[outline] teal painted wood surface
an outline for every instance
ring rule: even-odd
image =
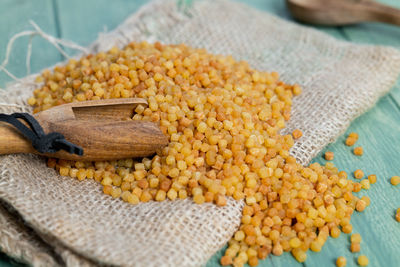
[[[368,191],[362,191],[358,195],[369,195],[372,204],[361,214],[355,214],[352,219],[353,231],[361,233],[363,240],[360,252],[369,256],[371,266],[394,267],[400,264],[400,224],[394,220],[394,210],[400,206],[400,188],[395,188],[388,183],[391,176],[400,174],[400,82],[397,82],[392,91],[381,99],[374,108],[354,121],[348,130],[360,133],[358,144],[364,147],[365,154],[361,157],[352,156],[351,149],[343,144],[345,137],[343,136],[324,150],[335,151],[334,163],[341,169],[352,173],[356,169],[363,169],[366,174],[376,173],[379,181]],[[112,29],[148,1],[144,0],[135,1],[121,0],[108,1],[82,0],[1,0],[0,5],[0,62],[3,59],[7,42],[12,35],[23,30],[29,29],[29,19],[33,20],[46,32],[58,37],[68,39],[86,46],[97,37],[98,32]],[[307,261],[303,264],[299,264],[287,253],[280,257],[271,256],[260,262],[260,266],[334,266],[335,259],[339,256],[346,256],[349,266],[356,266],[356,257],[361,253],[353,254],[349,252],[349,236],[343,234],[337,239],[330,238],[320,253],[309,252]],[[388,45],[400,48],[400,28],[371,22],[358,25],[343,27],[317,28],[340,39],[358,43]],[[38,71],[63,59],[59,52],[43,40],[35,39],[33,43],[32,64],[32,72]],[[273,13],[281,17],[291,20],[283,0],[241,0],[256,8]],[[18,76],[25,76],[25,57],[28,38],[23,38],[16,43],[9,70]],[[13,260],[0,253],[0,266],[21,266]],[[219,266],[218,261],[223,252],[222,250],[209,260],[207,267]],[[379,0],[381,2],[400,7],[399,0]],[[0,73],[0,87],[10,80],[4,73]],[[321,163],[325,162],[320,155],[313,160]]]

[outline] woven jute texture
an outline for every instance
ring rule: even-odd
[[[0,247],[8,253],[36,266],[66,265],[71,266],[89,266],[101,263],[126,266],[198,266],[204,263],[228,241],[239,225],[243,203],[231,199],[225,207],[217,207],[211,204],[197,205],[190,200],[142,203],[134,206],[102,194],[100,185],[90,180],[79,182],[75,179],[59,176],[54,170],[47,168],[43,158],[30,155],[9,155],[0,157],[0,200],[12,209],[0,209]],[[302,85],[304,93],[294,99],[292,116],[285,133],[299,127],[305,135],[296,143],[291,152],[302,164],[307,164],[322,148],[344,132],[351,121],[372,106],[394,83],[400,71],[400,55],[397,50],[384,47],[356,45],[340,41],[314,30],[285,21],[272,15],[254,10],[242,4],[224,1],[195,1],[188,5],[179,4],[175,1],[158,1],[149,4],[130,17],[113,32],[103,35],[89,48],[92,53],[108,49],[114,45],[123,46],[132,41],[146,40],[167,43],[184,43],[191,46],[205,48],[212,53],[231,54],[237,59],[248,61],[255,69],[279,72],[286,83],[298,83]],[[0,94],[0,112],[30,111],[25,102],[35,87],[29,84],[33,77],[27,77],[21,82],[10,86]]]

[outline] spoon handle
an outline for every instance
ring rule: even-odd
[[[34,153],[35,151],[29,141],[25,138],[12,126],[3,122],[0,122],[0,155],[6,154],[21,153]]]
[[[390,6],[379,3],[375,1],[367,0],[365,0],[360,3],[367,15],[368,13],[369,15],[369,20],[379,22],[387,23],[400,26],[400,9],[395,8]]]

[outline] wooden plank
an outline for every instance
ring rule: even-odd
[[[370,257],[371,262],[370,266],[394,266],[400,259],[393,249],[399,247],[399,226],[393,219],[393,210],[398,207],[393,203],[400,205],[399,194],[394,194],[399,191],[389,185],[387,179],[400,171],[392,166],[400,166],[398,154],[395,147],[400,147],[400,142],[397,137],[400,130],[397,125],[400,120],[398,109],[391,96],[385,96],[375,108],[355,121],[348,131],[360,132],[360,142],[367,153],[361,159],[351,155],[349,148],[343,145],[344,136],[327,148],[335,152],[336,158],[334,162],[342,169],[352,171],[356,168],[361,168],[366,171],[378,173],[378,183],[368,192],[373,204],[362,214],[355,214],[352,220],[355,230],[363,235],[364,241],[361,249]],[[55,2],[59,12],[54,16],[60,21],[59,34],[64,38],[72,40],[86,46],[97,37],[97,33],[103,31],[104,25],[110,30],[119,24],[127,16],[138,9],[145,1],[85,1],[74,0],[72,1],[59,1]],[[25,2],[15,2],[10,0],[0,2],[0,10],[8,10],[9,19],[0,18],[0,22],[4,25],[10,21],[4,35],[3,28],[0,28],[0,36],[11,36],[8,30],[12,29],[13,33],[21,30],[25,24],[18,29],[15,25],[21,22],[21,16],[12,21],[12,16],[19,14],[24,17],[34,17],[37,22],[47,10],[37,3],[50,3],[37,1],[34,6]],[[314,266],[333,265],[334,259],[342,254],[348,258],[349,266],[356,266],[352,256],[348,251],[348,236],[343,235],[337,240],[330,239],[321,253],[310,253],[305,265]],[[343,31],[344,35],[335,28],[319,28],[324,31],[339,38],[350,36],[350,40],[360,42],[375,43],[365,37],[369,34],[369,27],[378,27],[370,32],[379,31],[377,41],[387,44],[398,44],[398,41],[383,38],[382,27],[386,29],[390,38],[398,36],[397,29],[390,26],[365,24],[358,26],[352,26],[356,32],[349,32],[347,26]],[[267,10],[284,18],[290,18],[284,5],[284,1],[277,0],[273,1],[253,0],[247,3],[261,10]],[[261,262],[260,266],[301,266],[287,253],[280,257],[271,257]],[[40,26],[49,33],[57,34],[57,29],[46,14],[43,19],[48,20],[48,24],[41,22]],[[41,60],[34,60],[35,64],[39,64],[50,59],[45,55],[51,50],[48,46],[39,44],[43,51],[37,58],[41,56]],[[221,255],[222,251],[212,257],[206,266],[218,266],[218,261]],[[22,71],[25,61],[21,59],[21,63],[16,67],[16,71]],[[1,38],[0,43],[0,55],[3,55],[2,44],[9,38]],[[21,9],[20,3],[29,6]],[[60,59],[57,52],[55,62]],[[317,156],[316,160],[322,162],[321,158]],[[46,63],[43,67],[54,63]],[[26,51],[22,49],[18,52]],[[9,8],[8,5],[15,7]]]
[[[269,1],[261,0],[248,0],[250,1],[242,0],[236,0],[237,2],[241,2],[259,10],[268,12],[281,18],[291,21],[294,21],[286,6],[286,1],[278,0]],[[316,28],[339,39],[344,39],[342,32],[335,27],[316,27],[311,25],[303,24],[304,26]]]
[[[327,150],[333,151],[335,155],[334,163],[338,168],[346,171],[350,174],[357,169],[362,169],[366,175],[376,174],[378,178],[376,184],[372,185],[370,190],[363,190],[356,195],[360,196],[367,195],[371,200],[371,205],[361,214],[354,214],[351,221],[353,228],[353,233],[361,233],[363,240],[361,246],[361,253],[353,254],[349,252],[349,236],[342,233],[338,240],[330,239],[321,253],[316,253],[306,261],[306,266],[316,266],[327,259],[332,262],[339,256],[345,256],[348,260],[348,266],[356,266],[354,258],[362,253],[368,256],[370,260],[370,266],[396,266],[400,256],[397,252],[400,245],[400,224],[394,220],[394,212],[400,205],[400,198],[399,189],[392,186],[389,181],[390,177],[399,174],[400,159],[398,155],[400,124],[400,112],[388,94],[380,100],[375,107],[354,121],[346,133],[357,132],[360,136],[359,140],[355,146],[363,146],[365,154],[361,157],[354,156],[351,148],[344,145],[345,135],[341,137],[334,143],[329,146],[314,160],[321,163],[327,162],[320,156]]]
[[[280,257],[269,257],[266,261],[261,262],[261,266],[271,265],[276,266],[291,266],[297,263],[293,259],[289,254],[285,254],[284,256]],[[282,6],[281,3],[276,5],[276,2],[268,2],[269,5],[265,5],[266,2],[260,2],[256,1],[256,2],[252,1],[251,4],[260,9],[265,9],[269,10],[271,9],[279,15],[285,18],[289,18],[287,11],[285,14],[285,10]],[[344,38],[342,34],[337,29],[327,28],[323,28],[322,30],[328,33],[340,38]],[[222,253],[222,250],[214,256],[208,263],[207,266],[218,266],[218,261]],[[65,26],[61,22],[61,32],[65,38],[64,31]],[[81,40],[87,38],[88,35],[84,35]],[[323,254],[309,253],[311,254],[321,255]],[[323,255],[322,260],[327,256]],[[319,263],[325,262],[327,261],[319,261]],[[313,258],[314,256],[308,258]],[[63,21],[62,19],[59,20]],[[346,237],[341,237],[344,238]]]
[[[323,249],[320,253],[308,252],[307,261],[302,265],[309,266],[333,266],[337,257],[346,256],[349,266],[357,266],[356,259],[359,255],[364,254],[368,256],[370,261],[370,266],[396,266],[400,259],[400,254],[396,252],[400,246],[400,224],[394,220],[394,212],[400,205],[400,198],[399,189],[391,185],[389,181],[390,177],[399,174],[400,159],[398,155],[400,124],[400,114],[397,107],[388,94],[380,100],[374,108],[354,121],[345,134],[319,154],[313,161],[324,165],[326,161],[321,157],[326,150],[334,151],[335,155],[334,163],[339,169],[344,170],[350,174],[356,169],[363,169],[366,175],[374,174],[378,176],[377,184],[371,185],[371,190],[363,190],[356,195],[360,196],[367,195],[371,200],[371,205],[361,214],[357,213],[353,215],[351,222],[353,226],[353,233],[361,233],[363,240],[361,246],[361,253],[352,254],[349,250],[349,235],[343,234],[337,239],[329,238]],[[303,266],[292,258],[290,254],[286,253],[280,257],[273,256],[261,261],[259,266]],[[365,153],[361,158],[352,154],[352,148],[344,145],[345,136],[352,131],[359,133],[360,137],[356,145],[364,148]],[[206,266],[211,267],[218,266],[218,260],[222,254],[222,250],[210,259]]]
[[[399,40],[400,36],[400,27],[392,25],[380,23],[362,23],[360,24],[343,27],[343,31],[350,41],[357,43],[371,44],[392,46],[400,49],[400,44]],[[398,8],[400,8],[400,1],[396,0],[377,0],[378,2]]]
[[[284,253],[283,255],[278,257],[276,256],[271,255],[266,258],[267,259],[261,260],[260,259],[258,267],[272,267],[278,267],[297,266],[301,266],[303,265],[299,263],[288,253]],[[220,259],[224,254],[224,252],[227,247],[225,246],[224,248],[219,251],[215,254],[213,256],[206,264],[205,267],[217,267],[221,266],[220,263]]]
[[[361,134],[359,142],[364,148],[367,154],[360,158],[352,155],[351,149],[343,145],[344,135],[333,144],[329,145],[327,149],[334,151],[336,156],[334,161],[339,168],[352,173],[358,167],[369,173],[376,173],[380,179],[368,192],[363,191],[360,195],[369,195],[372,203],[363,214],[355,214],[351,220],[354,227],[354,233],[359,232],[363,237],[362,252],[370,257],[370,266],[395,266],[400,258],[395,249],[399,247],[400,239],[399,226],[393,217],[396,204],[400,207],[400,195],[395,193],[396,189],[388,183],[389,177],[399,172],[400,161],[396,154],[396,147],[400,147],[400,141],[398,137],[400,130],[398,126],[400,119],[399,107],[393,100],[393,95],[387,95],[370,111],[354,121],[348,131],[355,131]],[[357,266],[356,257],[361,253],[353,254],[349,252],[349,235],[342,234],[338,239],[330,238],[320,253],[308,252],[308,259],[303,265],[308,266],[319,266],[334,265],[337,256],[345,256],[348,260],[348,266]],[[340,29],[324,27],[317,28],[340,39],[358,42],[363,42],[361,37],[371,35],[371,31],[377,31],[381,34],[399,37],[398,29],[392,26],[375,24],[357,25],[349,27],[357,30],[358,36],[348,31],[348,27],[341,27]],[[290,263],[290,255],[286,253],[277,259],[274,256],[260,262],[260,266],[302,266],[295,261]],[[260,9],[263,7],[270,11],[279,12],[279,8],[271,2],[277,1],[268,1],[269,5],[256,1],[249,1],[256,7]],[[391,45],[399,43],[396,38],[383,40],[380,35],[375,42],[365,38],[364,43]],[[207,266],[218,266],[218,259],[222,254],[222,250],[209,261]],[[314,161],[324,163],[321,154]],[[286,13],[280,13],[281,17],[290,18]],[[387,33],[382,33],[379,28],[384,28]],[[377,27],[378,29],[365,30],[372,27]],[[391,31],[397,32],[391,35]],[[389,158],[391,162],[387,163]],[[282,5],[282,1],[278,6]]]
[[[33,30],[29,24],[29,20],[33,20],[43,31],[57,37],[57,33],[53,10],[52,0],[25,1],[5,0],[0,1],[0,57],[1,63],[4,59],[8,40],[15,34],[27,30]],[[31,69],[32,73],[37,72],[44,68],[54,64],[62,59],[58,51],[46,41],[36,36],[32,43]],[[18,77],[22,77],[27,74],[25,66],[27,46],[29,41],[29,37],[24,37],[15,42],[10,60],[7,69]],[[0,267],[27,266],[17,262],[13,259],[0,252]],[[4,88],[8,82],[12,82],[12,79],[0,71],[0,88]]]
[[[89,1],[73,0],[65,1],[55,0],[59,11],[58,16],[60,23],[60,33],[62,37],[73,41],[85,46],[97,39],[99,33],[112,30],[126,19],[130,15],[139,9],[141,6],[149,1],[144,0],[130,1],[119,0],[109,1],[105,0],[95,1]]]
[[[390,46],[400,49],[400,27],[396,26],[379,23],[362,23],[362,24],[345,27],[343,29],[345,35],[348,40],[357,43],[370,44]],[[391,96],[396,103],[400,106],[400,80],[398,80],[396,84],[390,93]],[[396,0],[379,0],[379,2],[395,7],[400,8],[400,1]]]
[[[285,1],[281,1],[277,0],[273,1],[253,0],[249,1],[239,0],[239,2],[243,2],[257,9],[271,13],[287,20],[291,21],[293,20],[291,16],[286,7]],[[327,262],[322,260],[316,263],[320,265],[309,265],[308,260],[303,264],[298,263],[292,256],[290,253],[284,253],[283,255],[278,257],[271,255],[267,259],[258,261],[260,267],[267,266],[279,267],[294,266],[323,266]],[[320,30],[341,40],[346,40],[341,29],[334,27],[313,27]],[[219,260],[224,254],[225,247],[218,252],[207,262],[206,267],[213,267],[220,266]],[[319,254],[318,253],[310,252],[308,256],[309,259],[315,256],[311,254]],[[312,27],[309,25],[305,25],[303,26]]]
[[[33,30],[29,24],[29,20],[33,20],[46,32],[55,36],[57,35],[56,27],[54,19],[52,0],[26,1],[4,0],[0,2],[0,60],[3,61],[5,56],[6,46],[10,38],[15,34],[25,30]],[[61,57],[58,51],[46,41],[36,36],[33,41],[33,51],[31,60],[32,64],[32,72],[36,72],[61,60]],[[25,62],[26,58],[26,54],[29,37],[24,37],[16,42],[7,69],[18,77],[23,77],[26,73]],[[0,71],[0,88],[4,87],[6,82],[13,80]]]

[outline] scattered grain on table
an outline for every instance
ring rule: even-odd
[[[328,151],[326,151],[324,155],[325,160],[326,160],[330,161],[334,159],[334,152]]]
[[[355,147],[353,151],[354,155],[361,156],[363,155],[363,148],[361,147]]]
[[[364,176],[364,172],[362,170],[358,169],[355,171],[354,170],[354,174],[353,172],[355,178],[358,179],[362,179]]]
[[[350,236],[350,241],[352,242],[361,243],[362,239],[361,235],[359,233],[355,233]]]
[[[369,179],[370,184],[375,184],[377,180],[377,176],[374,174],[372,174],[368,176],[368,181]]]
[[[360,252],[361,248],[360,243],[352,242],[354,243],[351,243],[350,247],[350,251],[353,253],[355,253]]]
[[[392,177],[391,177],[390,181],[392,185],[397,186],[400,182],[400,176],[394,176]]]
[[[395,217],[396,221],[400,222],[400,209],[399,207],[396,211]]]
[[[336,262],[336,266],[339,267],[345,267],[347,263],[347,261],[345,257],[341,256],[337,258]]]
[[[369,179],[363,179],[360,183],[363,189],[368,190],[370,189],[370,184]]]
[[[369,263],[369,258],[368,260],[367,256],[363,255],[360,255],[357,260],[358,265],[363,266],[367,266]]]
[[[349,134],[345,141],[345,144],[348,146],[352,146],[357,142],[358,138],[358,134],[354,132],[353,132]]]
[[[362,200],[365,202],[367,207],[370,205],[370,201],[371,201],[369,197],[367,196],[362,196],[361,199]]]

